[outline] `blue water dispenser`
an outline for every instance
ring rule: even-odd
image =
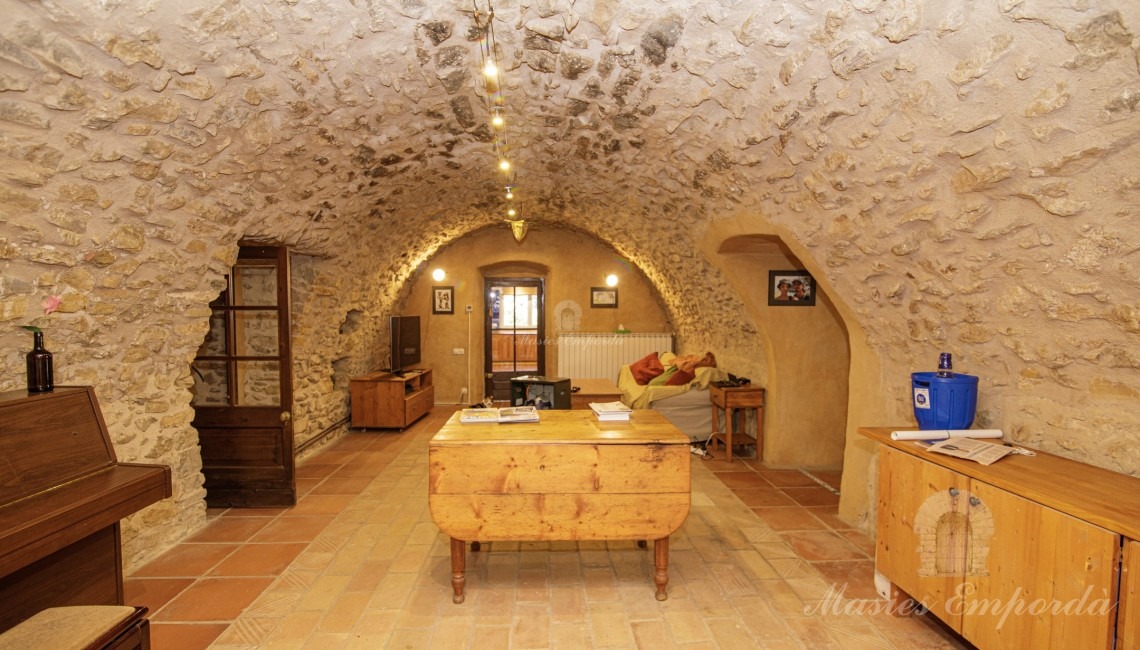
[[[951,372],[950,354],[942,352],[938,372],[912,372],[912,388],[913,406],[915,417],[921,430],[968,429],[973,423],[976,412],[978,377],[970,375]]]

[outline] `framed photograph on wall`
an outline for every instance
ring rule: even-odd
[[[769,274],[768,306],[815,306],[816,288],[812,276],[804,270],[771,270]]]
[[[432,286],[432,314],[454,314],[454,286]]]
[[[618,294],[616,288],[604,287],[591,287],[590,304],[591,308],[617,308],[618,304]]]

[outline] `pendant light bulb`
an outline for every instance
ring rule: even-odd
[[[512,217],[516,216],[517,212],[514,208],[508,210],[508,216]]]
[[[488,60],[485,65],[483,72],[486,77],[490,78],[494,78],[498,73],[498,68],[493,60]]]
[[[496,112],[493,116],[491,120],[492,125],[500,129],[505,123],[504,119],[500,113]]]
[[[511,166],[510,162],[504,159],[499,161],[499,169],[505,172],[510,170]]]

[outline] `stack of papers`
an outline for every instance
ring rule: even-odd
[[[629,421],[632,409],[619,401],[604,403],[590,403],[589,405],[599,420],[604,421]]]
[[[460,423],[498,423],[521,422],[539,422],[538,410],[533,406],[519,406],[517,407],[491,408],[466,408],[461,410],[460,417]]]

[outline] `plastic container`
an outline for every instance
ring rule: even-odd
[[[912,373],[912,388],[914,413],[920,430],[967,429],[972,425],[976,413],[978,376],[956,373],[950,377],[939,377],[933,372]]]

